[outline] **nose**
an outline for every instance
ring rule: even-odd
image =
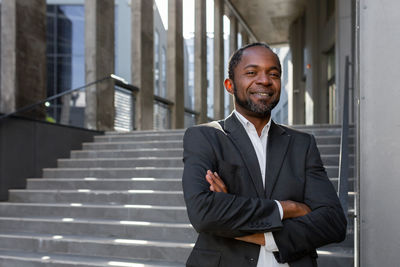
[[[266,86],[271,84],[272,83],[272,79],[271,78],[268,74],[269,73],[260,73],[257,78],[257,84],[264,85]]]

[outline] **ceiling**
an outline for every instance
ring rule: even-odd
[[[230,2],[246,23],[253,32],[258,41],[265,42],[271,45],[278,44],[288,43],[289,39],[289,27],[292,21],[298,17],[302,13],[304,6],[304,0],[229,0]]]

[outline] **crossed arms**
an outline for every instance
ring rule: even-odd
[[[200,233],[204,232],[219,236],[232,238],[252,243],[263,244],[263,233],[272,231],[276,243],[279,249],[279,262],[293,261],[313,252],[316,248],[329,243],[342,241],[345,237],[346,221],[335,192],[324,171],[314,139],[310,137],[304,166],[306,178],[304,190],[304,204],[288,200],[280,201],[283,209],[283,220],[281,220],[278,207],[274,200],[233,194],[228,191],[222,179],[226,179],[225,175],[219,180],[215,174],[209,178],[205,178],[208,170],[218,171],[218,164],[222,158],[221,151],[223,149],[215,136],[215,130],[204,127],[195,127],[187,130],[184,137],[184,166],[183,183],[184,195],[190,220],[195,229]]]
[[[310,208],[306,205],[302,203],[289,200],[284,201],[279,201],[283,210],[283,219],[288,219],[303,216],[311,212]],[[207,170],[205,177],[207,181],[210,185],[210,191],[215,192],[219,192],[228,193],[227,187],[219,176],[217,172],[212,172],[211,170]],[[264,246],[265,244],[265,237],[263,233],[257,233],[239,237],[235,237],[236,240],[240,240],[246,242]]]

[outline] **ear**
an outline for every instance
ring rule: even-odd
[[[224,84],[225,88],[229,94],[234,95],[234,84],[232,80],[230,79],[225,79]]]

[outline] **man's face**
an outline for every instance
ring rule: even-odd
[[[256,46],[244,50],[242,56],[241,60],[234,70],[234,79],[232,82],[234,97],[235,95],[236,108],[240,113],[258,117],[269,117],[271,111],[277,104],[279,102],[281,86],[281,69],[277,58],[275,54],[267,48],[260,46]]]

